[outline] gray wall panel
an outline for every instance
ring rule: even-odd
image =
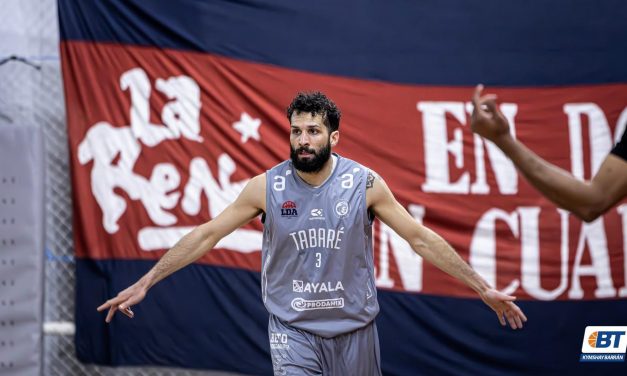
[[[43,192],[44,176],[44,151],[40,127],[7,125],[0,128],[0,375],[36,375],[41,373],[42,345],[43,270],[44,208]]]

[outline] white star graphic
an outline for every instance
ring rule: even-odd
[[[261,119],[253,119],[250,115],[245,112],[242,112],[240,120],[232,124],[233,128],[241,134],[241,142],[243,143],[247,142],[249,138],[253,138],[258,141],[260,141],[259,128],[261,124]]]

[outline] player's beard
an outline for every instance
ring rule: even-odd
[[[295,168],[300,171],[306,173],[316,173],[320,171],[331,156],[331,152],[330,137],[327,144],[321,148],[317,153],[313,148],[302,147],[295,150],[290,144],[290,158]],[[306,151],[314,156],[307,159],[300,159],[298,154],[302,151]]]

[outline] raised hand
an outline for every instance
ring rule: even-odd
[[[509,125],[507,120],[498,108],[496,104],[497,95],[493,94],[487,94],[482,96],[483,85],[479,84],[475,89],[472,99],[474,107],[471,119],[471,127],[472,131],[489,140],[494,142],[504,135],[509,135]]]
[[[515,304],[513,302],[516,298],[493,289],[490,289],[480,295],[485,304],[486,304],[496,313],[501,325],[505,326],[507,321],[512,329],[519,329],[523,327],[523,322],[527,322],[527,318],[519,307]]]

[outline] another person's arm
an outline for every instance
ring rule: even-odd
[[[529,182],[546,197],[557,205],[570,211],[586,222],[593,221],[627,195],[627,161],[617,155],[611,154],[604,160],[597,173],[590,181],[580,181],[566,171],[546,161],[511,136],[508,123],[496,104],[496,95],[490,94],[482,96],[483,85],[478,85],[473,96],[474,109],[471,121],[471,127],[472,131],[491,141],[501,149],[512,161]],[[624,135],[620,143],[627,143]]]
[[[100,311],[109,310],[105,320],[110,322],[117,309],[131,318],[133,315],[130,306],[137,304],[143,299],[150,288],[158,282],[171,274],[195,261],[211,249],[224,237],[239,227],[245,224],[265,210],[265,173],[255,177],[247,184],[236,200],[214,219],[199,226],[183,237],[177,244],[164,254],[155,266],[134,284],[122,291],[115,297],[107,301],[96,309]]]
[[[478,293],[482,299],[496,314],[501,324],[506,326],[506,319],[513,329],[522,328],[523,324],[527,319],[521,309],[513,303],[515,297],[504,294],[494,289],[460,257],[446,241],[437,234],[414,220],[409,214],[397,201],[383,180],[374,176],[368,180],[371,182],[367,191],[367,204],[371,211],[381,220],[407,241],[415,252],[445,272],[460,280]]]

